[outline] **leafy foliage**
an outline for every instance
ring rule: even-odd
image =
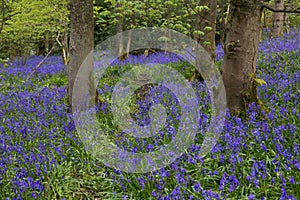
[[[69,22],[68,17],[69,12],[68,7],[68,1],[64,0],[63,1],[53,0],[32,1],[20,0],[6,2],[9,9],[8,15],[10,16],[8,20],[6,20],[2,31],[0,35],[1,47],[1,52],[4,52],[0,56],[5,58],[8,57],[11,59],[20,56],[27,56],[32,54],[33,51],[37,53],[37,49],[42,45],[47,45],[56,43],[56,39],[59,33],[62,34],[68,27]]]

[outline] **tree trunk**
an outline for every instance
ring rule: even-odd
[[[120,2],[117,2],[116,6],[117,8],[117,14],[118,12],[117,19],[118,22],[117,27],[117,31],[118,37],[117,35],[118,41],[118,55],[119,59],[123,60],[125,57],[121,56],[123,55],[123,33],[122,35],[123,29],[123,19],[121,11],[122,5]]]
[[[61,44],[62,44],[62,51],[63,55],[62,53],[64,63],[65,65],[69,65],[68,64],[70,61],[70,53],[69,38],[67,28],[65,28],[64,32],[63,32]]]
[[[248,108],[249,103],[258,101],[255,84],[253,77],[250,75],[255,75],[256,67],[256,62],[258,54],[258,47],[260,38],[259,34],[261,30],[261,7],[258,0],[232,0],[230,3],[230,8],[226,34],[225,54],[223,64],[223,78],[225,86],[227,101],[227,106],[232,113],[244,111]]]
[[[2,18],[0,28],[0,35],[1,33],[2,32],[5,21],[5,1],[3,0],[1,2],[1,10]]]
[[[72,106],[72,97],[75,79],[80,68],[86,57],[88,61],[85,65],[83,70],[81,67],[80,75],[82,82],[80,82],[80,86],[75,88],[78,92],[84,96],[88,94],[94,99],[87,99],[88,103],[93,103],[88,101],[94,101],[95,91],[93,80],[93,60],[94,38],[94,33],[93,10],[93,1],[91,0],[81,1],[83,0],[71,0],[70,3],[71,32],[70,33],[70,61],[68,67],[68,98],[70,106]]]
[[[288,13],[284,13],[284,24],[286,32],[289,33],[290,31],[290,18]],[[285,3],[285,9],[287,10],[291,10],[293,7],[293,1],[291,0],[286,0]]]
[[[272,37],[275,37],[283,35],[284,20],[284,16],[285,16],[284,12],[274,12],[273,15],[273,24],[272,33]],[[278,10],[284,10],[284,0],[275,0],[275,9]]]
[[[129,58],[131,44],[132,36],[132,31],[130,28],[127,42],[126,51],[126,59]]]
[[[197,34],[194,35],[194,39],[210,54],[213,61],[215,61],[216,56],[215,53],[215,42],[216,28],[217,6],[217,0],[204,0],[200,2],[201,7],[202,6],[206,6],[210,9],[203,11],[202,11],[196,15],[195,24],[195,29],[204,32],[204,33],[203,37]],[[195,72],[190,79],[191,82],[195,79],[199,81],[203,81],[203,79],[201,75],[198,71],[195,71]],[[201,58],[196,58],[197,60],[201,60]]]
[[[37,55],[45,55],[46,53],[46,42],[45,37],[40,39],[39,38],[38,45],[38,50]]]
[[[209,53],[214,61],[216,56],[215,53],[215,43],[216,27],[217,7],[217,0],[205,0],[201,1],[202,6],[206,6],[210,9],[202,12],[201,11],[201,16],[203,16],[202,20],[200,20],[200,30],[204,32],[204,36],[201,36],[199,39],[200,44],[202,45],[205,50]],[[212,29],[208,29],[209,26]]]
[[[132,32],[133,26],[134,28],[136,24],[135,23],[136,18],[135,13],[134,13],[132,17],[132,21],[131,25],[132,25],[129,31],[128,40],[127,39],[126,54],[126,59],[129,58],[130,52],[131,43],[132,37]]]
[[[222,4],[221,7],[221,16],[220,33],[220,42],[222,46],[223,48],[224,46],[226,36],[225,38],[225,36],[226,22],[228,14],[227,14],[229,10],[229,4],[227,3],[228,2],[223,0],[219,3]],[[225,13],[225,8],[227,5],[226,11]]]

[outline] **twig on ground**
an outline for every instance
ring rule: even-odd
[[[36,66],[28,77],[27,80],[30,78],[31,78],[31,77],[41,66],[45,61],[49,55],[50,55],[54,48],[55,47],[52,47],[45,57],[42,59],[40,63]]]

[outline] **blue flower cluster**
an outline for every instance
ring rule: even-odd
[[[26,65],[20,66],[15,62],[8,66],[1,66],[0,71],[0,86],[1,90],[0,95],[1,100],[0,103],[0,199],[11,197],[14,199],[21,199],[25,196],[37,199],[44,190],[45,178],[52,170],[58,164],[64,161],[71,154],[67,155],[66,150],[70,150],[70,142],[65,141],[77,141],[73,134],[74,126],[70,116],[67,111],[67,107],[64,101],[66,95],[66,91],[65,87],[41,87],[42,83],[46,76],[64,73],[63,69],[63,65],[59,57],[50,57],[37,71],[33,79],[26,81],[26,79],[36,65],[42,60],[39,56],[28,60]]]
[[[248,109],[246,119],[228,115],[223,133],[218,142],[209,155],[203,158],[199,154],[201,144],[209,117],[210,99],[204,83],[191,83],[197,94],[201,108],[199,125],[200,129],[194,144],[184,154],[168,167],[146,174],[128,174],[120,172],[112,175],[108,172],[108,177],[113,178],[121,191],[129,194],[124,199],[135,194],[137,198],[172,199],[225,199],[229,198],[238,199],[271,199],[275,198],[282,199],[300,199],[300,173],[299,167],[300,157],[299,147],[300,143],[300,132],[299,85],[300,62],[299,58],[300,42],[300,33],[296,30],[292,30],[290,34],[274,39],[263,41],[260,45],[260,54],[257,69],[258,78],[262,79],[267,83],[258,88],[258,95],[267,109],[262,109],[259,105],[251,104]],[[217,51],[217,61],[221,59],[224,53],[219,45]],[[125,140],[116,144],[126,148],[128,144]],[[171,105],[171,110],[181,111],[176,105]],[[136,143],[135,150],[144,145]],[[176,124],[171,132],[176,135]],[[158,137],[153,142],[157,145],[157,139],[163,139]],[[146,108],[140,114],[148,112]],[[171,117],[169,121],[177,121]],[[131,184],[136,181],[138,185]],[[172,62],[178,62],[177,58]],[[158,54],[157,59],[162,55]],[[150,95],[150,99],[155,97]]]
[[[300,110],[299,106],[300,84],[300,62],[299,58],[300,46],[300,33],[296,29],[282,37],[266,40],[261,43],[257,71],[258,78],[262,79],[267,83],[258,88],[258,94],[267,110],[262,110],[259,105],[251,104],[248,109],[246,118],[240,118],[227,113],[226,122],[221,136],[209,155],[201,157],[199,153],[207,125],[210,120],[211,107],[209,94],[204,83],[191,82],[198,99],[200,112],[199,128],[195,141],[182,156],[165,168],[143,174],[129,174],[100,165],[100,170],[105,171],[106,179],[114,181],[115,194],[123,194],[124,200],[133,197],[137,199],[225,199],[229,198],[238,199],[300,199]],[[66,88],[53,85],[44,84],[48,78],[65,75],[65,70],[60,58],[54,56],[48,58],[31,79],[25,80],[42,58],[38,57],[30,58],[24,66],[19,63],[15,62],[8,66],[0,65],[0,199],[38,199],[45,193],[45,189],[49,175],[58,165],[67,161],[76,160],[76,156],[73,150],[74,145],[80,145],[71,116],[66,105]],[[138,107],[133,116],[139,124],[150,124],[148,110],[153,104],[160,103],[167,109],[166,127],[154,137],[145,139],[128,137],[121,132],[112,127],[111,132],[115,134],[115,143],[126,150],[133,152],[150,152],[156,150],[159,146],[169,142],[177,134],[178,124],[181,119],[181,109],[175,95],[165,87],[150,87],[145,98],[135,101]],[[172,54],[157,53],[146,56],[133,56],[123,62],[116,60],[113,65],[122,65],[144,63],[158,63],[178,65],[182,62],[180,58]],[[106,102],[100,105],[99,111],[110,119],[110,103]],[[100,95],[110,94],[113,89],[113,85],[105,84],[98,88]],[[220,45],[217,49],[217,61],[221,60],[223,53]]]

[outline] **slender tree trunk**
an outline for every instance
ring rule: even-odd
[[[200,25],[201,21],[201,17],[200,13],[198,13],[195,18],[195,25],[194,29],[197,31],[204,31],[202,30],[201,29]],[[197,41],[199,44],[200,42],[200,35],[198,34],[194,34],[193,37],[193,39]]]
[[[290,31],[290,18],[288,13],[284,13],[284,24],[286,32],[289,33]],[[291,0],[286,0],[285,3],[285,9],[290,10],[292,9],[293,5],[293,1]]]
[[[266,12],[264,9],[261,14],[262,14],[262,20],[261,18],[262,28],[260,34],[260,42],[264,41],[263,40],[263,29],[266,29],[267,28],[266,17]]]
[[[46,37],[42,38],[38,41],[38,50],[37,55],[45,55],[46,53],[46,42],[45,38]]]
[[[82,80],[85,80],[79,84],[81,86],[76,88],[80,94],[86,95],[88,92],[92,98],[95,96],[95,90],[93,82],[93,54],[92,54],[94,47],[94,33],[93,10],[93,0],[87,0],[84,1],[80,0],[71,0],[70,3],[71,32],[70,33],[70,61],[68,67],[68,99],[71,106],[72,106],[72,97],[75,79],[82,63],[87,58],[88,61],[84,67],[80,75]],[[86,101],[95,101],[93,99],[92,99]]]
[[[274,12],[273,15],[273,22],[272,37],[275,37],[283,35],[284,19],[285,13],[283,12]],[[284,10],[284,0],[275,0],[275,9],[280,10]]]
[[[132,29],[131,31],[132,27],[129,31],[128,40],[127,39],[126,54],[126,58],[129,58],[131,44],[132,36]],[[132,23],[133,28],[135,25],[135,16],[133,16]]]
[[[68,32],[66,27],[63,33],[61,45],[62,44],[61,48],[62,47],[63,56],[63,60],[65,65],[69,65],[68,64],[70,60],[70,50],[69,41],[69,37]]]
[[[205,11],[201,12],[201,16],[203,16],[203,17],[200,21],[200,30],[204,32],[204,36],[200,37],[199,40],[200,43],[211,56],[214,61],[216,56],[215,53],[215,42],[216,28],[217,8],[217,0],[204,0],[200,2],[202,3],[201,4],[206,6],[210,9]]]
[[[204,32],[204,33],[203,37],[197,34],[193,37],[198,43],[202,45],[205,50],[210,54],[213,61],[215,61],[216,56],[215,53],[215,42],[216,28],[217,6],[217,0],[204,0],[200,2],[201,6],[206,6],[210,9],[201,12],[196,15],[195,24],[195,29]],[[203,81],[203,79],[201,75],[198,71],[195,71],[195,72],[190,79],[190,80],[194,80],[195,79],[199,81]],[[201,60],[201,58],[196,58],[197,60]]]
[[[119,2],[118,1],[116,5],[118,14],[117,19],[118,22],[117,27],[117,31],[118,37],[117,35],[118,41],[118,55],[121,60],[123,60],[123,55],[122,57],[123,51],[123,33],[122,35],[123,29],[123,17],[121,16],[122,14],[120,10],[121,10],[122,4]]]
[[[243,111],[247,109],[249,103],[258,101],[254,79],[250,76],[255,75],[256,69],[256,62],[258,54],[258,47],[260,38],[259,34],[261,30],[261,7],[258,0],[232,0],[230,3],[229,17],[227,26],[226,35],[225,54],[223,64],[223,78],[225,86],[227,99],[227,106],[232,113]]]
[[[126,58],[129,58],[131,44],[132,36],[132,30],[129,30],[128,39],[126,49]]]
[[[221,33],[220,41],[223,48],[224,48],[225,38],[226,20],[227,18],[227,11],[226,13],[226,17],[225,14],[225,6],[227,5],[227,7],[229,7],[229,3],[228,5],[225,3],[228,3],[227,2],[223,0],[222,2],[221,0],[221,21],[222,19],[221,25],[221,29],[220,33]]]
[[[1,8],[2,18],[0,28],[0,35],[1,33],[2,32],[5,21],[5,1],[3,0],[1,2]]]

